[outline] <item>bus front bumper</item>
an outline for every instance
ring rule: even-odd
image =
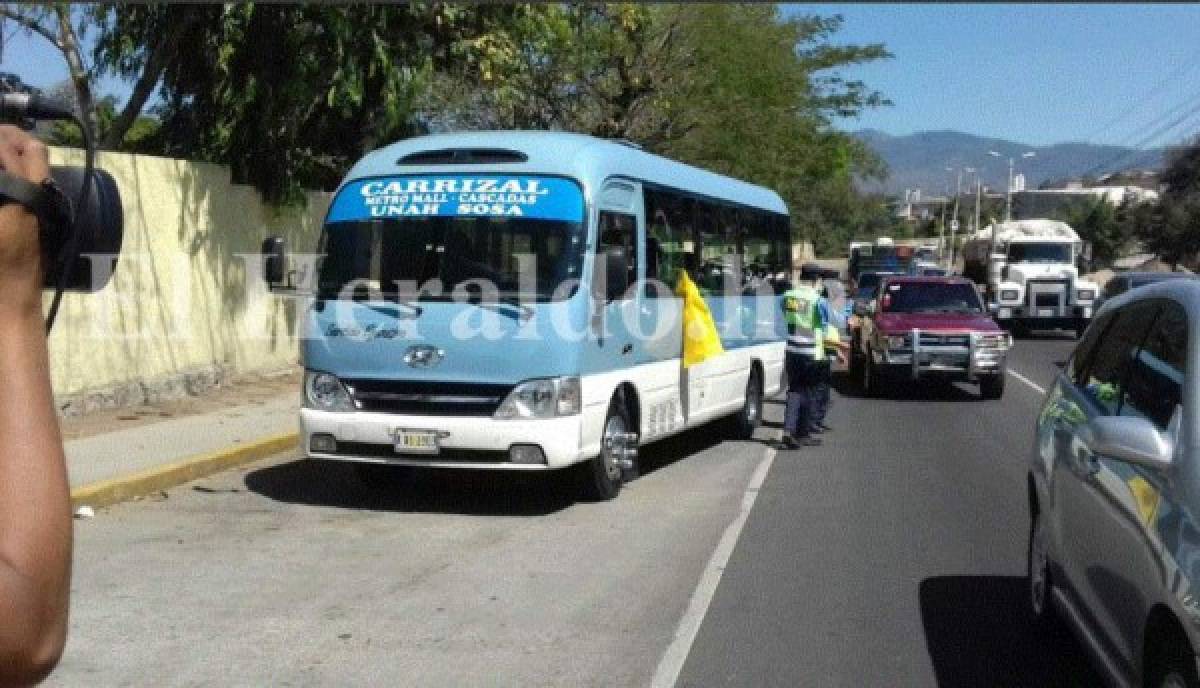
[[[590,457],[581,448],[581,415],[534,420],[498,420],[487,417],[458,417],[407,415],[361,412],[330,412],[304,408],[300,412],[302,448],[308,458],[353,462],[404,465],[443,468],[462,468],[496,470],[544,470],[564,467]],[[398,438],[406,434],[436,435],[436,451],[413,452],[397,449]]]

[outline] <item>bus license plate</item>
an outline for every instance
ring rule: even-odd
[[[405,454],[419,453],[424,454],[436,454],[439,450],[437,433],[433,431],[411,430],[397,430],[394,435],[394,449],[396,453]]]

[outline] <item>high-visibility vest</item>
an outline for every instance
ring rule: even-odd
[[[820,297],[815,288],[807,286],[798,286],[783,294],[783,306],[788,332],[786,352],[812,356],[815,360],[821,355],[823,327],[817,305]]]

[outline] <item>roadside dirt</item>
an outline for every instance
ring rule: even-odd
[[[261,405],[284,396],[291,396],[299,400],[302,371],[298,368],[266,374],[251,374],[235,376],[224,384],[203,394],[151,405],[142,405],[117,409],[107,409],[68,418],[60,418],[60,426],[64,440],[76,439],[132,427],[137,427],[175,418],[221,410],[233,406]]]

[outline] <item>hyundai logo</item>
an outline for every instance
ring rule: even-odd
[[[414,368],[427,368],[432,367],[440,363],[443,359],[445,355],[444,350],[431,346],[421,345],[419,346],[412,346],[407,349],[402,359],[404,363]]]

